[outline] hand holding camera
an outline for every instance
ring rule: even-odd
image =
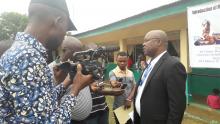
[[[73,85],[72,84],[71,94],[75,96],[77,96],[80,90],[82,89],[93,82],[93,79],[91,74],[85,75],[83,75],[81,71],[82,71],[82,67],[79,63],[77,66],[77,71],[72,81]],[[67,81],[71,80],[69,76],[69,74],[64,81],[67,80],[69,80]]]

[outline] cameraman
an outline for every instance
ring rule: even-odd
[[[56,58],[58,59],[49,64],[50,69],[51,69],[54,74],[55,81],[56,85],[57,83],[61,83],[65,78],[67,74],[68,73],[63,70],[59,69],[57,65],[61,64],[59,63],[61,62],[65,62],[69,60],[70,60],[74,59],[72,57],[74,52],[76,52],[81,51],[83,46],[81,42],[77,39],[73,37],[69,36],[65,36],[63,41],[61,45],[61,54],[60,58]]]
[[[90,91],[89,86],[87,86],[79,92],[78,98],[78,102],[74,108],[74,109],[71,110],[71,116],[72,118],[71,123],[76,124],[85,124],[85,123],[84,119],[89,115],[92,109],[92,100]],[[62,53],[60,57],[60,60],[61,62],[65,62],[69,60],[73,60],[73,53],[80,51],[81,51],[83,46],[81,42],[77,39],[73,37],[69,36],[65,36],[65,38],[61,46]],[[68,73],[67,71],[60,69],[58,65],[55,64],[61,64],[56,62],[59,61],[59,60],[56,60],[49,65],[51,69],[53,67],[54,77],[56,84],[57,85],[63,81]],[[71,86],[68,87],[66,94],[70,94],[70,92]]]

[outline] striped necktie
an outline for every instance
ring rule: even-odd
[[[148,76],[150,71],[151,71],[152,68],[151,63],[150,63],[146,69],[145,69],[141,79],[139,83],[139,87],[140,86],[144,83],[144,81],[147,77]]]

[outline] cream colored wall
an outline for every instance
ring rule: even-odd
[[[188,45],[188,40],[187,29],[185,28],[186,29],[181,29],[180,32],[180,61],[182,62],[185,67],[187,72],[190,72],[191,71],[189,67],[189,60]]]
[[[176,31],[180,31],[180,61],[183,63],[189,73],[188,58],[188,51],[187,30],[186,32],[187,26],[187,20],[186,13],[182,13],[175,15],[169,16],[155,20],[136,25],[123,29],[95,36],[85,38],[81,39],[80,40],[85,43],[91,42],[95,42],[95,43],[108,45],[111,44],[119,45],[120,47],[120,51],[127,51],[128,49],[128,45],[132,45],[141,44],[143,43],[143,39],[146,33],[151,30],[156,29],[160,29],[166,31],[164,32]],[[168,38],[174,40],[172,36]]]
[[[127,51],[127,45],[125,40],[121,39],[120,41],[119,39],[119,43],[120,51]]]

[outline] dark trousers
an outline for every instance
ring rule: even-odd
[[[71,124],[86,124],[86,121],[84,120],[81,121],[71,120]]]
[[[166,124],[166,120],[146,120],[146,124]]]
[[[102,111],[96,112],[94,113],[89,116],[86,120],[86,124],[109,124],[109,110],[107,109]]]

